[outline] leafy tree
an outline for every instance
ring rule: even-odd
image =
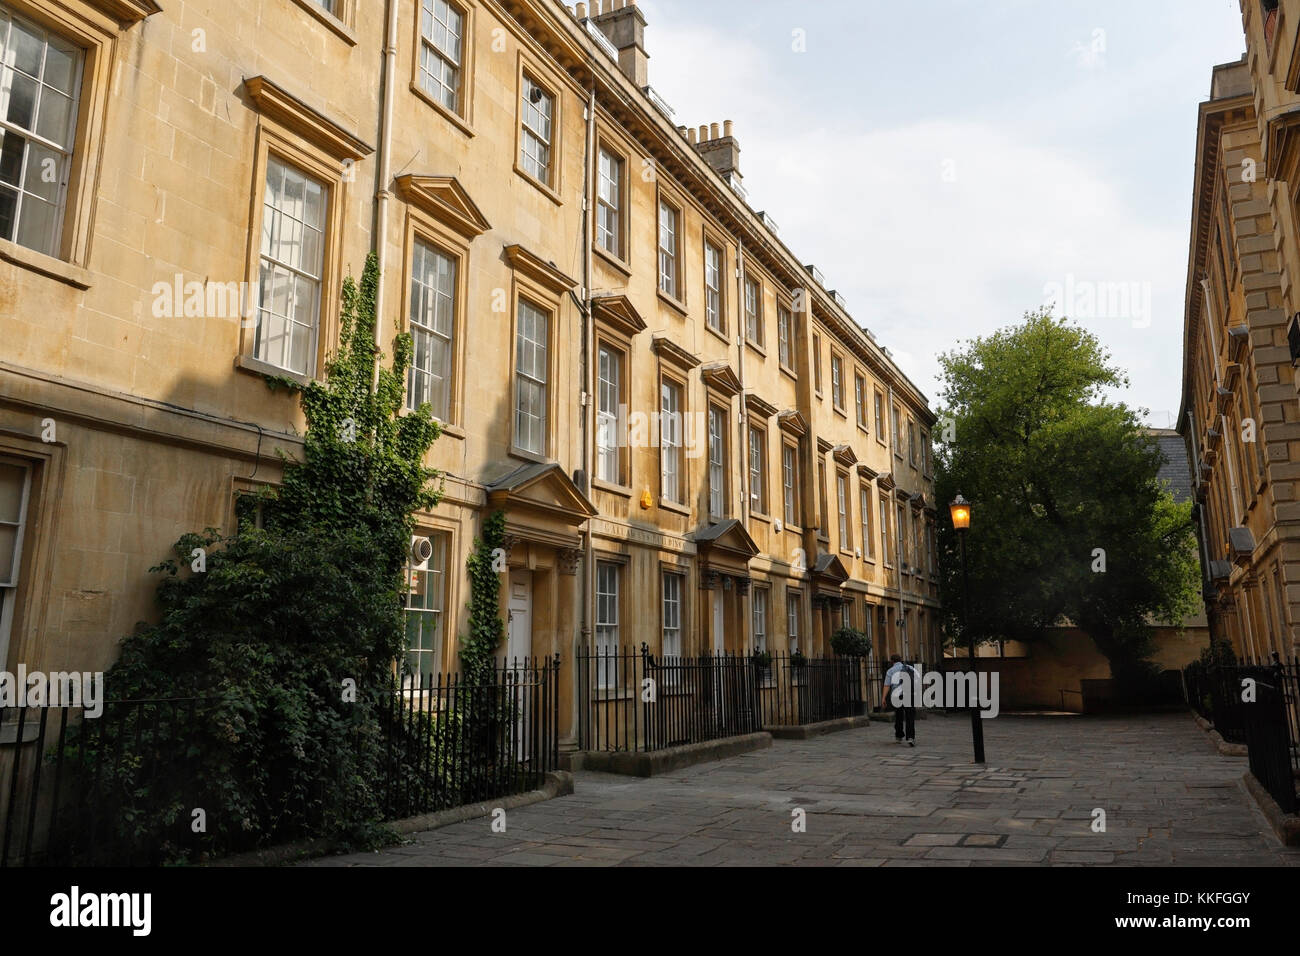
[[[961,493],[974,504],[972,530],[968,533],[971,635],[977,640],[1040,638],[1045,628],[1069,621],[1088,633],[1107,658],[1115,679],[1130,685],[1150,675],[1150,619],[1176,625],[1194,609],[1198,577],[1189,503],[1177,504],[1156,479],[1162,455],[1143,429],[1134,409],[1105,399],[1103,390],[1128,385],[1093,335],[1044,309],[1026,314],[1024,322],[940,356],[943,382],[935,490],[942,505]],[[948,522],[941,522],[937,536],[942,562],[941,593],[952,625],[959,621],[963,594],[957,536]]]
[[[225,537],[214,529],[180,538],[173,558],[152,569],[162,576],[157,591],[160,618],[123,641],[120,658],[105,677],[110,698],[202,698],[194,720],[159,720],[153,706],[131,714],[116,742],[126,753],[108,764],[105,793],[120,803],[121,837],[169,860],[306,835],[366,835],[382,818],[381,723],[393,704],[385,689],[404,646],[404,570],[415,510],[432,507],[439,497],[423,459],[440,432],[427,406],[403,415],[403,385],[413,349],[409,333],[396,336],[392,368],[384,368],[374,342],[377,263],[371,255],[358,286],[350,276],[344,284],[340,347],[323,381],[306,384],[271,378],[267,384],[297,391],[306,420],[302,461],[287,460],[278,494],[262,496],[263,527],[255,527],[249,501],[242,502],[238,534]],[[188,823],[192,806],[206,809],[207,832],[193,838]],[[107,743],[91,729],[79,744],[88,760]]]

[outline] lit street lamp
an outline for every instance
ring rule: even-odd
[[[972,505],[959,494],[950,504],[950,516],[958,538],[961,560],[963,584],[963,609],[962,626],[966,637],[972,675],[977,675],[977,661],[973,638],[969,626],[969,585],[966,546],[966,534],[970,526]],[[977,699],[976,704],[970,708],[974,754],[974,761],[981,764],[985,762],[984,746],[981,719]]]

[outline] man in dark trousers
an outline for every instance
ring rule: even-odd
[[[906,739],[907,746],[914,747],[915,704],[920,688],[919,676],[912,666],[903,662],[900,655],[895,654],[890,657],[891,666],[884,675],[884,700],[882,706],[893,697],[895,709],[895,732],[896,742],[901,743]]]

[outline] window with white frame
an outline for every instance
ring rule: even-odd
[[[894,454],[899,457],[902,457],[900,414],[900,409],[896,406],[892,406],[892,430],[891,441]]]
[[[860,513],[861,539],[863,543],[863,558],[872,559],[873,536],[871,529],[871,492],[867,486],[863,485],[860,488]]]
[[[602,343],[598,350],[598,400],[596,430],[597,453],[596,476],[601,480],[617,484],[623,484],[618,426],[621,400],[623,353]]]
[[[442,421],[449,421],[455,323],[455,293],[457,277],[456,259],[418,239],[413,250],[410,302],[410,325],[413,343],[413,354],[408,373],[407,405],[414,410],[426,401],[431,405],[432,415]]]
[[[679,298],[678,264],[678,246],[679,214],[677,209],[662,199],[659,204],[658,239],[659,287],[660,291],[674,298]]]
[[[746,276],[744,283],[746,334],[747,340],[761,347],[763,344],[762,292],[760,283],[755,279]]]
[[[832,389],[832,398],[835,408],[843,409],[845,405],[843,359],[832,352],[831,361]]]
[[[6,666],[9,640],[18,594],[20,563],[30,495],[31,467],[15,459],[0,458],[0,670]]]
[[[665,657],[680,657],[682,653],[682,577],[679,573],[665,571],[662,575],[662,632],[661,655]]]
[[[751,510],[756,513],[767,514],[766,463],[766,436],[764,431],[752,424],[749,428],[749,478]]]
[[[431,557],[426,562],[416,562],[413,555],[407,562],[407,592],[404,611],[406,638],[406,661],[405,672],[428,685],[440,671],[443,615],[445,605],[447,533],[416,533],[420,536],[427,537],[432,547]]]
[[[782,450],[782,469],[783,503],[784,520],[787,525],[799,525],[797,477],[798,473],[797,450],[795,446],[790,444],[784,444]]]
[[[847,492],[847,476],[841,473],[837,475],[837,492],[838,526],[840,546],[842,550],[852,550],[852,543],[849,531],[848,499]]]
[[[515,443],[518,448],[536,455],[546,455],[548,408],[548,370],[549,314],[523,299],[519,302],[516,338],[515,411]]]
[[[788,651],[792,654],[798,652],[799,630],[799,622],[801,614],[801,596],[799,591],[793,590],[787,590],[787,627]]]
[[[916,428],[915,423],[909,420],[907,428],[908,456],[910,465],[915,468],[917,464],[917,449]]]
[[[340,0],[315,0],[316,4],[331,14],[337,16],[339,11],[338,9]]]
[[[706,239],[704,246],[706,320],[709,327],[719,332],[724,332],[722,312],[722,254],[720,249]]]
[[[896,525],[895,530],[899,543],[898,548],[900,566],[906,567],[910,562],[910,556],[907,552],[907,548],[909,537],[907,533],[906,514],[904,507],[899,503],[895,508]]]
[[[553,122],[555,98],[525,72],[522,79],[522,101],[521,166],[530,176],[547,185],[551,184]]]
[[[323,184],[272,155],[267,160],[259,270],[259,306],[254,351],[256,359],[301,375],[314,375],[324,257],[327,190]]]
[[[886,432],[884,426],[883,403],[883,395],[878,391],[874,391],[874,420],[876,437],[878,441],[884,442],[886,439]]]
[[[869,642],[873,639],[874,628],[873,611],[873,607],[869,602],[864,599],[863,631]]]
[[[624,160],[603,148],[599,155],[599,168],[597,234],[599,247],[617,258],[623,258],[622,241],[622,220]]]
[[[619,604],[620,566],[609,562],[597,562],[596,599],[596,644],[598,667],[598,687],[604,689],[615,685],[618,671],[617,660],[619,649]]]
[[[792,328],[791,313],[784,306],[778,305],[777,309],[778,325],[778,352],[779,364],[783,367],[793,369],[791,344],[792,340]]]
[[[768,591],[766,587],[751,589],[753,647],[755,652],[765,652],[767,648],[767,619]]]
[[[660,438],[661,472],[661,493],[664,499],[679,504],[685,503],[685,478],[683,467],[682,419],[683,415],[682,388],[680,384],[668,379],[663,379],[661,383]]]
[[[83,56],[78,48],[32,22],[16,16],[0,4],[0,237],[49,256],[59,256],[66,208],[66,192],[72,164]]]
[[[867,425],[866,394],[866,385],[863,376],[859,374],[855,374],[855,405],[856,421],[857,425],[865,429]]]
[[[726,505],[726,477],[727,473],[726,456],[726,426],[727,416],[724,409],[716,405],[710,405],[708,413],[709,497],[709,510],[711,518],[722,518],[727,514]]]
[[[841,603],[841,628],[848,629],[852,627],[852,605],[850,601],[846,600]]]

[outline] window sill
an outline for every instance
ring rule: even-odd
[[[846,410],[841,406],[833,404],[833,409],[835,413],[842,418],[846,420],[848,418]]]
[[[688,311],[685,303],[657,288],[657,295],[660,301],[670,307],[684,318],[688,316]]]
[[[521,459],[529,462],[543,464],[550,464],[552,460],[545,456],[530,452],[513,445],[512,443],[508,452],[509,456]]]
[[[592,250],[595,255],[605,264],[613,268],[626,277],[630,278],[632,274],[630,264],[620,259],[612,253],[602,247],[598,243],[593,245]]]
[[[758,354],[766,360],[767,354],[765,347],[761,344],[747,338],[746,337],[745,342],[746,347]]]
[[[310,0],[294,0],[299,5],[326,27],[346,42],[350,46],[356,46],[358,42],[355,32],[342,21]]]
[[[92,275],[89,270],[65,261],[27,248],[7,240],[0,239],[0,259],[25,269],[66,284],[80,290],[88,290],[92,284]]]
[[[236,370],[260,377],[268,376],[276,378],[288,379],[304,387],[312,384],[312,378],[274,365],[249,355],[240,354],[235,357],[234,364]]]
[[[799,535],[803,535],[803,528],[797,524],[789,523],[783,523],[783,530],[788,533]]]
[[[635,495],[631,487],[621,485],[597,478],[592,478],[592,487],[625,498],[630,499]]]
[[[869,435],[869,429],[864,425],[858,422],[857,428],[861,433],[865,435]]]
[[[780,365],[779,367],[781,372],[793,381],[797,383],[798,379],[797,373],[792,369],[785,365]]]
[[[435,418],[440,428],[440,436],[444,436],[454,438],[458,440],[464,440],[466,436],[466,432],[462,427],[448,423],[443,422]]]
[[[772,520],[770,516],[765,513],[755,511],[751,511],[750,516],[751,519],[770,524]]]
[[[690,507],[679,503],[671,501],[661,496],[658,502],[659,509],[679,514],[686,517],[690,517]]]
[[[539,180],[522,168],[516,160],[514,168],[516,174],[539,191],[558,206],[563,206],[564,202],[559,193],[548,184]]]
[[[439,113],[445,119],[467,136],[472,138],[476,135],[475,131],[463,117],[447,108],[446,106],[435,99],[417,83],[413,81],[409,85],[410,91]]]
[[[706,330],[721,341],[729,348],[731,344],[725,332],[717,329],[709,325],[706,320]]]

